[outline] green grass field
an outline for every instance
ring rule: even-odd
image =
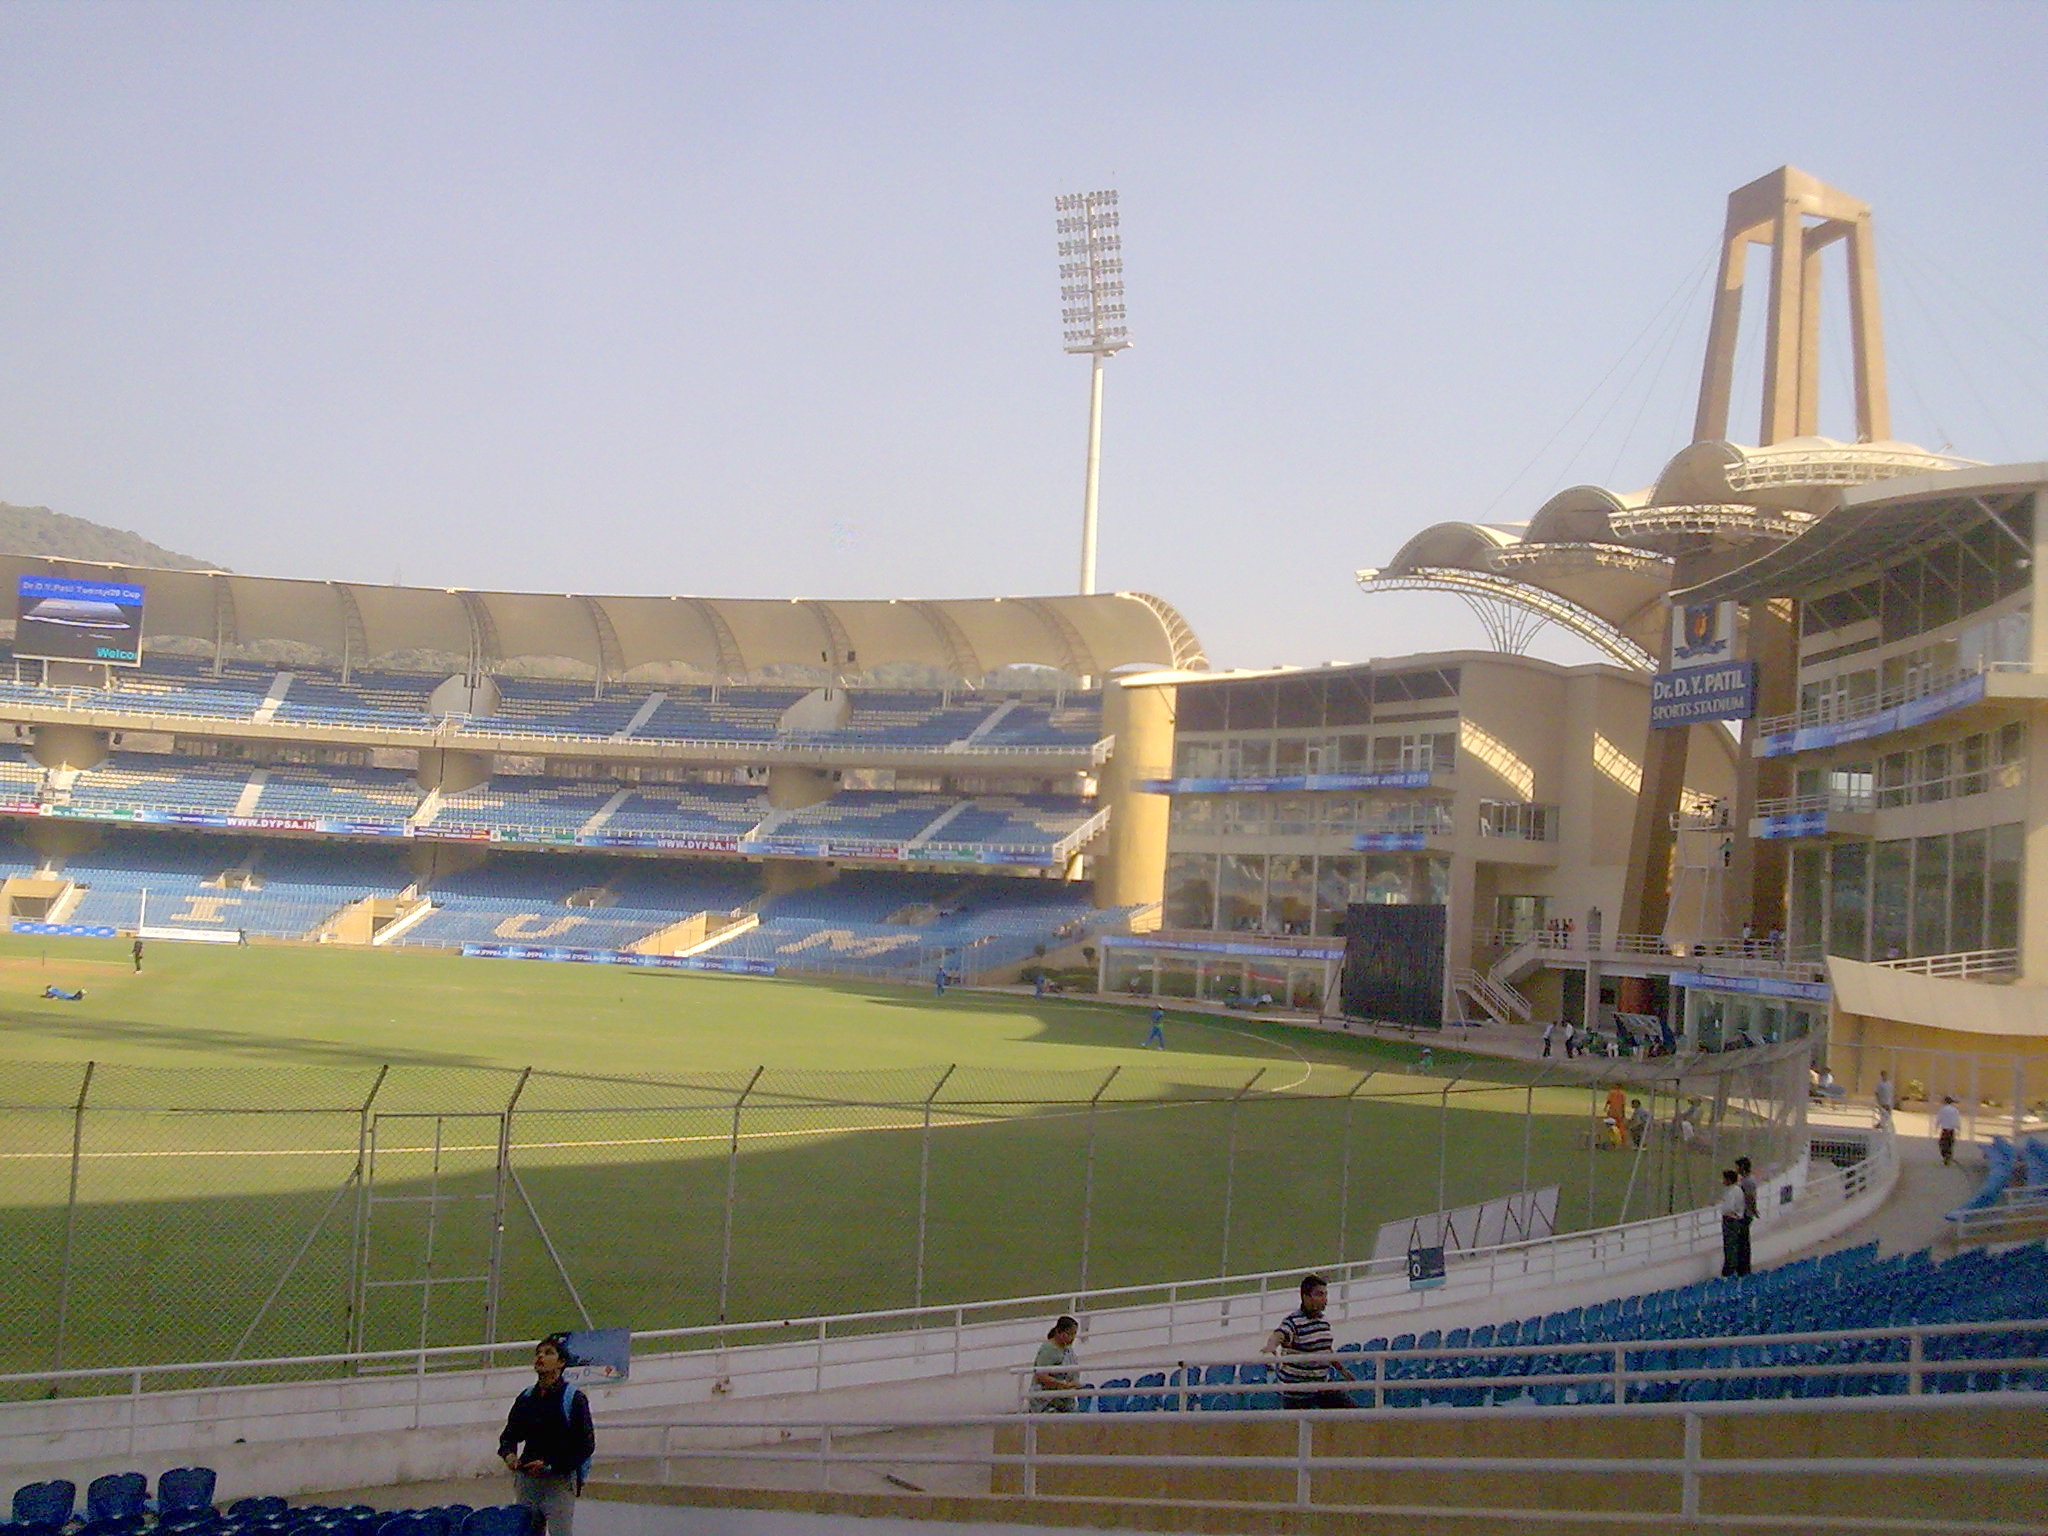
[[[1529,1068],[1439,1051],[1424,1073],[1419,1046],[1196,1015],[1169,1015],[1167,1052],[1143,1051],[1144,1013],[1098,1002],[765,981],[339,948],[151,946],[138,977],[121,943],[0,937],[0,1016],[10,1088],[0,1109],[0,1243],[24,1258],[0,1279],[0,1321],[37,1344],[37,1367],[68,1366],[320,1352],[478,1340],[498,1209],[499,1337],[592,1321],[645,1329],[717,1323],[722,1273],[731,1322],[910,1305],[932,1303],[1065,1291],[1080,1282],[1086,1195],[1088,1280],[1098,1287],[1365,1257],[1379,1223],[1506,1194],[1530,1182],[1563,1185],[1560,1227],[1615,1219],[1636,1159],[1586,1152],[1587,1086],[1528,1087]],[[1631,1214],[1650,1211],[1649,1169],[1638,1167]],[[79,1004],[40,1000],[50,982],[87,991]],[[509,1124],[511,1181],[498,1181],[497,1137]],[[366,1130],[374,1153],[368,1185],[353,1180]],[[736,1123],[732,1105],[756,1068],[765,1068]],[[86,1061],[94,1063],[85,1114],[75,1113]],[[1118,1069],[1095,1113],[1085,1102]]]

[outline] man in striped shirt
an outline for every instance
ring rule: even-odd
[[[1327,1356],[1335,1350],[1331,1328],[1324,1315],[1328,1296],[1326,1281],[1317,1274],[1308,1274],[1300,1282],[1300,1307],[1271,1332],[1262,1352],[1278,1354],[1277,1375],[1282,1387],[1283,1408],[1292,1409],[1321,1408],[1350,1408],[1355,1406],[1348,1394],[1333,1387],[1317,1385],[1330,1382],[1341,1371],[1333,1360],[1302,1360],[1291,1358],[1304,1355]]]

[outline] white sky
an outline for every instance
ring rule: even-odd
[[[1219,666],[1316,662],[1482,643],[1457,599],[1360,595],[1350,576],[1442,519],[1520,521],[1564,484],[1642,485],[1689,436],[1715,242],[1730,189],[1789,162],[1874,205],[1897,437],[1993,461],[2047,457],[2048,5],[796,4],[13,4],[0,13],[0,501],[50,505],[252,573],[524,589],[855,598],[1064,592],[1075,582],[1088,364],[1061,352],[1051,198],[1102,185],[1121,191],[1134,348],[1109,365],[1100,585],[1154,591],[1183,609]],[[1824,364],[1825,428],[1847,436],[1845,358]],[[1553,631],[1543,654],[1590,655]],[[1755,431],[1752,376],[1736,436]]]

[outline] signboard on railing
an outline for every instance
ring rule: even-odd
[[[1898,704],[1842,720],[1822,721],[1768,734],[1761,739],[1756,750],[1759,757],[1773,757],[1849,744],[1917,726],[1981,700],[1987,695],[1984,674],[1972,674]]]
[[[1757,817],[1750,822],[1750,837],[1760,840],[1818,837],[1825,834],[1828,828],[1828,812],[1824,809],[1812,809]]]
[[[1412,851],[1421,850],[1425,847],[1427,834],[1421,831],[1364,832],[1354,836],[1352,847],[1359,851]]]
[[[1651,683],[1650,722],[1653,728],[1674,728],[1707,721],[1751,718],[1756,711],[1757,671],[1755,663],[1745,661],[1681,668],[1656,674]]]
[[[583,949],[558,946],[465,943],[460,950],[463,957],[526,960],[565,963],[577,963],[666,970],[695,971],[767,977],[776,975],[776,964],[771,960],[746,957],[721,957],[713,954],[686,956],[641,954],[624,951]]]
[[[1158,935],[1104,935],[1101,940],[1104,947],[1140,951],[1223,955],[1243,957],[1342,961],[1346,950],[1341,943],[1305,941],[1297,944],[1263,943],[1255,941],[1187,939]]]
[[[1669,977],[1672,986],[1727,993],[1736,993],[1780,997],[1805,1001],[1828,1002],[1832,994],[1827,983],[1805,982],[1759,975],[1731,975],[1696,972],[1675,972]]]
[[[1159,778],[1135,781],[1139,792],[1167,795],[1190,794],[1287,792],[1430,787],[1433,775],[1429,769],[1405,769],[1380,771],[1283,776]]]

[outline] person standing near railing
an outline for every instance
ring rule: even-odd
[[[1746,1226],[1746,1200],[1735,1168],[1726,1168],[1722,1170],[1723,1188],[1718,1204],[1721,1225],[1723,1260],[1721,1274],[1724,1278],[1738,1276],[1743,1271],[1739,1268]]]
[[[515,1501],[530,1513],[534,1536],[572,1536],[575,1507],[594,1448],[594,1430],[587,1396],[562,1378],[567,1361],[562,1335],[552,1335],[537,1344],[533,1363],[537,1382],[516,1396],[498,1443],[498,1456],[515,1475]]]
[[[1072,1368],[1079,1363],[1073,1347],[1078,1337],[1078,1321],[1070,1315],[1062,1315],[1056,1321],[1035,1354],[1032,1381],[1035,1389],[1028,1404],[1033,1412],[1073,1412],[1080,1406],[1080,1399],[1062,1394],[1080,1388],[1080,1377]]]
[[[1283,1407],[1291,1410],[1306,1409],[1349,1408],[1356,1406],[1347,1393],[1326,1386],[1340,1370],[1329,1357],[1306,1362],[1293,1358],[1302,1355],[1328,1357],[1334,1352],[1332,1328],[1324,1315],[1328,1297],[1327,1284],[1321,1276],[1309,1273],[1300,1281],[1298,1309],[1286,1317],[1270,1334],[1261,1352],[1278,1355],[1277,1370]]]

